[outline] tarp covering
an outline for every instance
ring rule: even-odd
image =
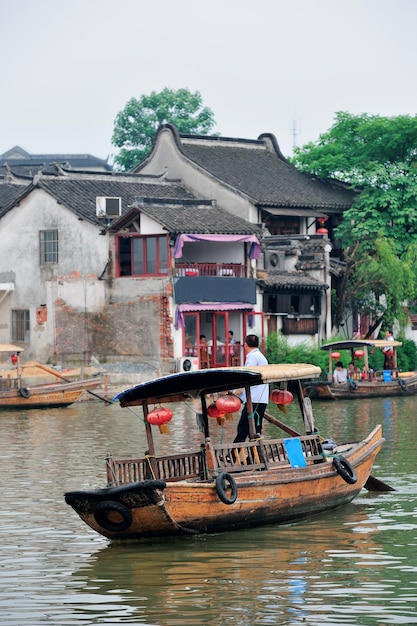
[[[321,372],[320,368],[309,364],[273,364],[264,366],[216,368],[172,374],[161,378],[146,382],[118,394],[113,400],[118,400],[122,406],[142,405],[144,400],[151,404],[166,402],[176,402],[182,400],[188,400],[202,392],[207,393],[238,388],[247,385],[255,385],[263,383],[277,382],[317,377]]]
[[[250,259],[259,259],[261,252],[261,247],[258,238],[254,235],[228,235],[218,234],[214,235],[196,234],[182,234],[177,237],[174,249],[174,258],[182,258],[182,249],[185,242],[192,242],[203,241],[218,242],[243,243],[247,242],[251,244],[249,255]]]
[[[186,276],[174,278],[174,298],[175,304],[199,303],[212,302],[226,303],[245,302],[251,305],[255,304],[257,300],[256,287],[256,280],[249,278],[245,278],[202,276]]]
[[[187,311],[216,311],[239,310],[253,310],[253,306],[251,304],[243,302],[233,302],[231,303],[196,303],[180,304],[178,308],[179,308],[181,312]]]

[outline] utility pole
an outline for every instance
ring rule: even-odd
[[[292,138],[293,146],[292,144],[293,150],[297,145],[297,138],[301,133],[301,129],[298,125],[296,120],[294,119],[291,124],[290,131]]]

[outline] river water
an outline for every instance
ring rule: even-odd
[[[417,624],[417,481],[416,458],[417,426],[417,398],[403,397],[388,399],[328,402],[313,401],[316,424],[321,434],[339,441],[364,437],[378,423],[382,423],[386,441],[371,474],[396,488],[395,492],[379,494],[362,491],[351,505],[296,523],[214,535],[114,544],[90,530],[64,502],[64,491],[105,486],[105,454],[110,451],[116,456],[142,456],[145,448],[143,422],[130,410],[96,401],[80,403],[61,410],[1,411],[0,427],[1,481],[0,540],[0,624],[17,626],[115,624],[139,624],[164,626],[233,625],[360,625]],[[195,438],[192,408],[184,406],[169,435],[159,437],[163,449],[172,441],[184,448]],[[216,426],[215,438],[231,440],[237,423],[227,422],[225,430]],[[301,426],[291,412],[284,419],[296,429]],[[277,437],[277,429],[269,424],[266,432]]]

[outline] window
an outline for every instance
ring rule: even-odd
[[[272,235],[295,235],[300,234],[300,219],[297,217],[290,217],[287,216],[279,218],[271,218],[266,221],[266,225]]]
[[[160,236],[144,236],[118,237],[118,276],[165,275],[168,273],[168,241],[166,235]]]
[[[41,265],[58,264],[58,230],[45,230],[40,232],[40,261]]]
[[[29,310],[12,310],[12,342],[25,342],[29,341],[30,323],[30,314]]]
[[[278,293],[266,293],[264,296],[264,311],[267,313],[276,313],[293,315],[312,316],[320,315],[321,310],[319,294],[300,294]]]

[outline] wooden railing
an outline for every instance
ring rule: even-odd
[[[160,457],[147,456],[140,459],[114,459],[110,454],[106,458],[107,480],[109,486],[113,486],[150,479],[156,479],[163,480],[167,482],[198,478],[203,479],[207,477],[204,448],[198,452]]]
[[[282,330],[283,334],[287,335],[291,334],[305,334],[312,335],[318,333],[318,318],[314,317],[309,317],[305,318],[301,317],[283,317],[283,326]]]
[[[218,444],[212,445],[209,441],[200,451],[182,454],[160,457],[147,456],[140,459],[115,459],[110,455],[106,458],[107,478],[108,486],[115,486],[150,479],[157,479],[169,482],[192,479],[206,480],[220,471],[225,471],[234,473],[243,471],[264,470],[286,467],[291,465],[284,443],[284,439],[275,439],[269,440],[260,439],[253,441],[241,443]],[[316,463],[324,461],[319,435],[307,435],[298,437],[300,442],[303,455],[307,464]]]
[[[219,264],[215,263],[203,263],[189,262],[183,263],[176,263],[175,267],[177,276],[206,276],[229,277],[234,277],[243,278],[247,276],[246,267],[245,265],[234,263]]]
[[[267,440],[262,438],[255,441],[235,444],[217,444],[213,446],[213,450],[217,467],[230,472],[246,471],[256,469],[271,469],[286,466],[290,466],[290,461],[284,443],[284,439],[279,439]],[[307,464],[323,462],[324,458],[322,454],[322,449],[320,439],[318,435],[307,435],[298,437],[301,444],[301,448]]]

